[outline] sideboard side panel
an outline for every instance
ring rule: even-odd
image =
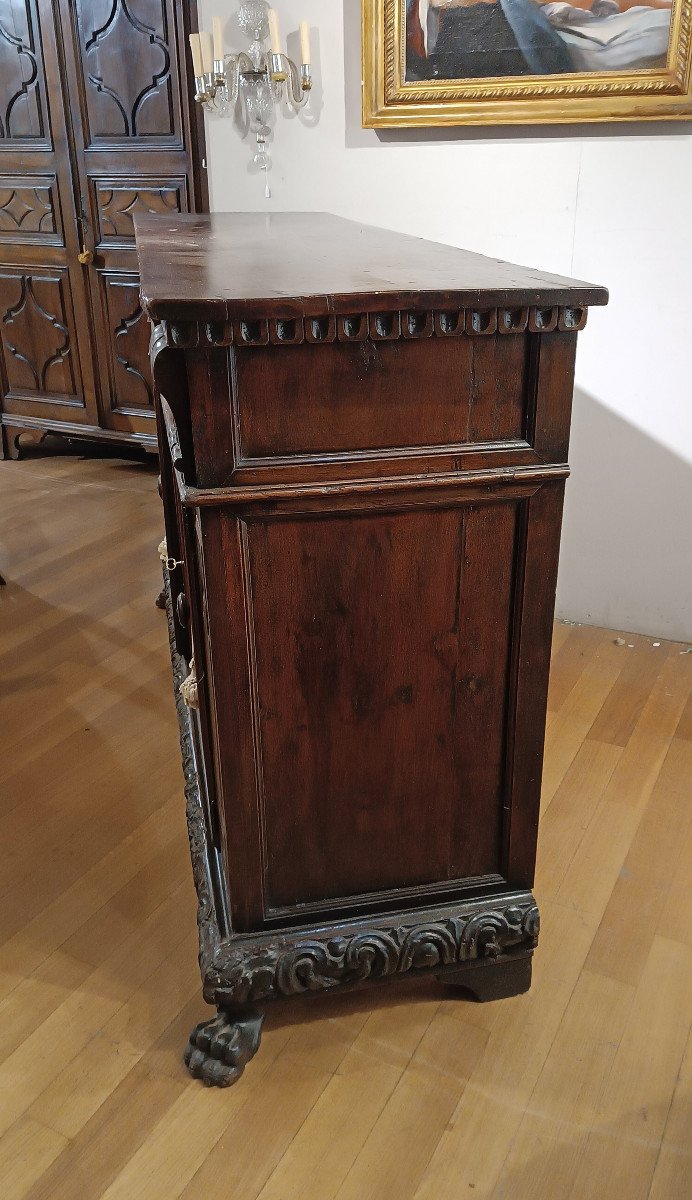
[[[198,487],[221,486],[231,481],[236,457],[234,426],[231,413],[231,378],[233,359],[227,349],[187,349],[186,357],[190,402],[191,435],[194,448],[194,481]]]
[[[556,331],[540,337],[538,356],[538,375],[537,379],[533,436],[529,436],[541,461],[547,463],[566,463],[568,458],[577,334],[570,332]]]
[[[462,488],[446,506],[392,511],[333,512],[316,515],[208,510],[203,517],[209,625],[209,662],[226,830],[225,851],[235,929],[254,928],[275,910],[316,903],[327,912],[338,898],[498,874],[503,864],[507,692],[514,622],[516,543],[524,501],[515,496],[469,502]]]
[[[315,456],[389,450],[399,447],[426,447],[521,440],[524,418],[528,347],[528,334],[505,337],[456,337],[346,343],[240,348],[234,351],[235,373],[234,403],[239,427],[240,462],[251,464],[253,460],[295,455]]]
[[[208,690],[214,741],[217,748],[216,777],[222,819],[223,857],[228,875],[231,924],[235,931],[261,928],[264,912],[262,850],[258,788],[261,769],[253,699],[256,692],[253,679],[252,639],[248,627],[252,605],[244,530],[241,522],[219,509],[210,509],[201,513],[201,533],[206,611]]]
[[[521,561],[518,565],[516,611],[518,634],[515,644],[516,655],[510,694],[508,741],[506,859],[505,875],[511,884],[518,887],[532,887],[535,867],[551,647],[564,490],[564,480],[543,484],[526,505],[526,533]]]

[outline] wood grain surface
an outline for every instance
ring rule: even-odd
[[[497,260],[476,253],[366,225],[324,213],[224,213],[176,215],[174,219],[137,213],[134,218],[139,256],[143,307],[152,320],[189,317],[213,320],[231,317],[248,318],[253,300],[263,302],[263,313],[358,313],[361,302],[369,312],[390,306],[393,294],[412,309],[456,300],[463,304],[576,305],[606,304],[606,288]]]

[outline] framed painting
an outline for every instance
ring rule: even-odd
[[[366,127],[573,122],[692,118],[692,0],[362,0],[363,123]]]

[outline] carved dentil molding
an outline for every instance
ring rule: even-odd
[[[442,310],[359,313],[347,315],[301,316],[213,322],[170,322],[165,325],[168,346],[182,349],[225,346],[253,347],[339,342],[411,340],[433,337],[486,336],[497,334],[548,333],[556,330],[574,332],[584,329],[588,308],[580,306],[535,307],[502,307],[487,309],[459,308]]]

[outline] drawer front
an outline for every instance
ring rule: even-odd
[[[458,446],[522,441],[526,431],[530,335],[524,332],[508,336],[461,336],[349,340],[324,344],[266,345],[233,348],[234,405],[239,445],[239,465],[250,465],[258,460],[337,455],[343,457],[395,449]]]

